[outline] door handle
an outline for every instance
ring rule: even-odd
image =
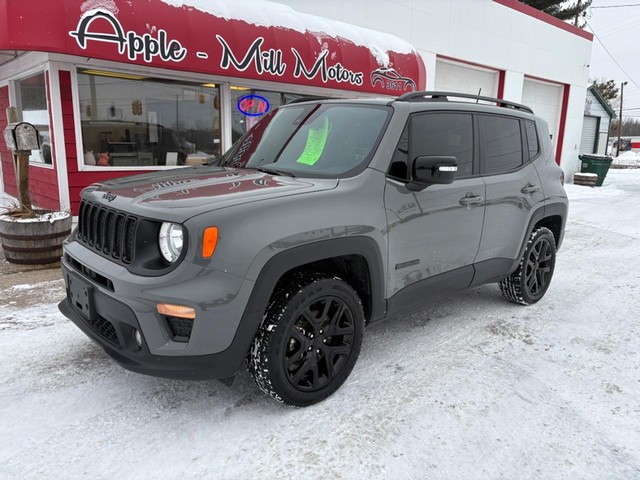
[[[466,196],[462,198],[461,198],[459,202],[462,206],[468,206],[474,204],[480,204],[484,202],[484,198],[481,196]]]
[[[521,189],[521,192],[524,194],[529,194],[540,191],[540,187],[537,185],[533,185],[529,184]]]

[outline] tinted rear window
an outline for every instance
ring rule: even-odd
[[[496,116],[487,116],[485,115],[480,117],[484,127],[485,174],[498,173],[515,169],[519,167],[523,164],[523,158],[522,139],[519,119]]]

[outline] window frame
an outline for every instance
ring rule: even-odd
[[[53,137],[52,116],[50,93],[50,86],[49,71],[45,68],[41,67],[22,72],[22,74],[12,79],[8,82],[10,95],[10,104],[18,109],[20,121],[24,121],[20,82],[26,79],[42,74],[44,81],[44,89],[47,117],[47,131],[49,139],[49,143],[51,159],[51,163],[45,163],[42,151],[43,142],[41,142],[39,153],[43,161],[37,161],[29,160],[29,165],[35,167],[48,169],[52,170],[56,169],[56,160],[53,145],[54,141]],[[38,128],[39,134],[42,140],[42,131]],[[37,128],[40,124],[33,124]]]
[[[95,165],[86,165],[82,153],[84,149],[80,108],[78,77],[78,72],[83,69],[96,69],[116,73],[141,75],[161,80],[191,83],[215,83],[219,86],[221,107],[221,138],[223,155],[235,145],[232,139],[232,117],[231,86],[240,86],[258,90],[281,92],[284,84],[267,81],[213,76],[199,73],[181,74],[165,70],[160,70],[153,67],[146,68],[130,69],[116,67],[110,62],[95,60],[84,64],[75,63],[64,66],[70,71],[71,79],[73,114],[73,126],[75,134],[74,144],[77,152],[76,164],[78,173],[114,172],[141,173],[156,171],[166,171],[176,168],[184,168],[180,165],[174,166],[111,166],[107,168]],[[349,92],[330,88],[305,86],[292,84],[286,84],[286,93],[297,95],[304,95],[328,97],[339,99],[351,99]],[[367,98],[379,98],[374,94],[361,94]],[[34,164],[46,166],[46,164]]]

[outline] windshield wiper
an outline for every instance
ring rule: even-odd
[[[262,172],[272,174],[283,176],[295,177],[295,176],[292,172],[275,169],[271,167],[259,166],[261,167],[249,167]]]

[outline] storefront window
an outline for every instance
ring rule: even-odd
[[[44,71],[32,76],[16,81],[15,85],[17,98],[23,121],[33,124],[37,129],[40,135],[41,151],[33,151],[30,157],[30,161],[36,163],[41,163],[52,164],[52,160],[48,110],[45,78]]]
[[[235,86],[231,86],[232,110],[232,119],[233,123],[232,138],[234,143],[266,114],[278,107],[298,98],[306,97],[305,95],[252,89],[247,87]]]
[[[219,88],[213,84],[196,84],[147,78],[141,76],[98,71],[79,70],[78,79],[84,164],[105,167],[169,166],[199,164],[221,154],[220,109]]]

